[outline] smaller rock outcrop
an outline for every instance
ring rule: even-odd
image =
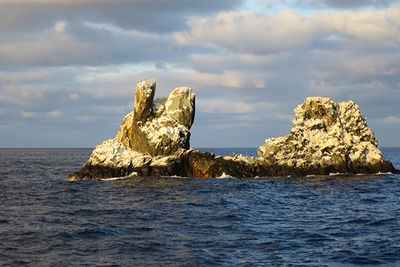
[[[309,97],[305,101],[294,110],[295,114],[291,131],[288,135],[276,138],[270,138],[265,140],[265,144],[258,149],[258,156],[271,164],[287,166],[293,168],[308,170],[313,173],[345,172],[360,173],[367,173],[393,169],[390,162],[386,161],[378,147],[377,141],[372,131],[367,125],[366,120],[357,104],[352,101],[347,102],[337,103],[328,98],[318,97]]]

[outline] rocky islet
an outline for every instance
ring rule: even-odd
[[[156,80],[145,80],[137,84],[135,93],[133,110],[124,117],[115,138],[104,141],[95,147],[88,160],[79,171],[71,174],[67,179],[71,181],[85,179],[96,179],[131,176],[178,176],[204,178],[211,178],[229,176],[240,178],[301,176],[312,175],[328,175],[334,173],[357,173],[398,172],[391,163],[385,159],[378,147],[377,141],[358,105],[352,101],[337,103],[328,98],[320,97],[310,97],[295,109],[295,116],[292,122],[292,129],[288,135],[275,138],[268,138],[258,150],[258,157],[253,157],[240,155],[220,156],[190,148],[190,129],[194,121],[195,113],[195,93],[189,87],[179,87],[173,90],[164,103],[160,103],[158,107],[153,106],[156,87]]]

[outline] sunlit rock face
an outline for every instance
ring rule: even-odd
[[[145,80],[138,83],[135,91],[133,111],[127,114],[123,119],[115,138],[106,140],[95,147],[88,160],[80,171],[71,174],[68,180],[78,180],[84,178],[94,179],[130,175],[134,173],[145,176],[150,175],[171,175],[182,174],[182,159],[187,159],[183,155],[190,147],[190,129],[194,121],[195,109],[195,95],[192,89],[185,87],[179,87],[173,90],[164,103],[160,102],[158,106],[153,102],[156,88],[156,80]]]
[[[148,117],[152,114],[153,110],[153,101],[156,89],[156,80],[145,80],[137,83],[134,99],[133,113],[135,120],[140,121],[146,121]]]
[[[266,139],[264,145],[258,149],[258,156],[271,164],[284,165],[297,168],[308,169],[316,169],[320,168],[323,170],[330,169],[336,172],[362,171],[386,169],[387,163],[377,145],[377,141],[372,131],[367,125],[365,117],[362,114],[358,105],[352,101],[337,103],[328,98],[318,97],[309,97],[305,101],[294,110],[295,116],[292,122],[292,129],[288,135],[275,138],[270,138]]]
[[[165,114],[169,117],[175,120],[182,125],[190,129],[194,121],[195,113],[195,96],[194,91],[187,87],[178,87],[171,92],[165,104]]]
[[[123,146],[141,153],[145,153],[153,156],[166,155],[171,155],[180,148],[187,149],[190,147],[190,129],[194,120],[195,106],[195,95],[192,89],[185,87],[179,87],[172,91],[165,103],[158,107],[157,110],[153,110],[153,100],[156,87],[155,81],[151,80],[146,80],[137,84],[133,111],[125,116],[118,132],[116,138]]]
[[[99,165],[110,166],[118,168],[141,167],[151,162],[152,158],[150,155],[145,154],[129,149],[125,148],[119,141],[115,139],[109,139],[104,141],[95,147],[85,165]]]

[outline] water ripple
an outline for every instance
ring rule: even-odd
[[[9,266],[94,266],[270,266],[351,266],[400,265],[400,200],[400,176],[391,174],[363,176],[262,179],[224,179],[140,178],[104,182],[88,181],[69,183],[63,181],[69,172],[78,168],[88,157],[90,150],[78,149],[22,150],[0,149],[0,239],[0,265]],[[400,149],[383,150],[386,155],[396,166],[400,168]],[[254,150],[248,150],[246,154],[254,154]]]

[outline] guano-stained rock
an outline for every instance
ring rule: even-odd
[[[172,91],[167,100],[165,104],[165,112],[170,118],[174,119],[179,123],[189,128],[189,130],[194,121],[195,111],[195,94],[190,88],[186,87],[178,87]]]
[[[265,144],[258,149],[258,157],[234,155],[224,157],[190,148],[190,128],[193,124],[195,108],[195,96],[192,90],[186,87],[179,87],[172,91],[164,105],[159,106],[153,111],[153,101],[156,81],[146,80],[136,86],[134,110],[126,115],[115,138],[104,141],[95,147],[89,159],[79,171],[71,174],[67,179],[71,181],[83,179],[96,179],[116,177],[153,176],[181,176],[203,178],[232,177],[240,178],[301,176],[312,175],[328,175],[332,173],[359,173],[398,172],[391,163],[385,160],[378,147],[377,141],[372,131],[367,125],[366,120],[357,104],[352,101],[337,103],[328,98],[318,97],[310,97],[295,109],[295,116],[292,122],[293,126],[289,135],[265,139]]]
[[[306,169],[330,169],[334,172],[369,172],[378,171],[381,169],[390,169],[390,163],[385,160],[377,145],[377,141],[373,133],[367,125],[366,120],[357,104],[352,101],[344,102],[338,104],[328,98],[318,97],[308,97],[304,103],[295,108],[295,119],[292,121],[293,127],[288,135],[276,138],[270,138],[265,140],[265,144],[258,149],[258,153],[259,157],[273,164]]]
[[[138,83],[136,89],[134,111],[125,116],[116,137],[117,140],[125,147],[136,151],[154,156],[166,155],[170,155],[179,149],[188,149],[190,146],[190,128],[194,120],[195,95],[192,89],[185,87],[176,88],[169,96],[164,106],[159,107],[157,111],[153,111],[153,104],[155,89],[155,81],[149,80]]]
[[[156,81],[154,80],[145,80],[143,81],[138,83],[136,87],[135,95],[134,100],[134,105],[133,118],[138,121],[144,121],[151,115],[153,107],[153,99],[155,94],[156,86]]]

